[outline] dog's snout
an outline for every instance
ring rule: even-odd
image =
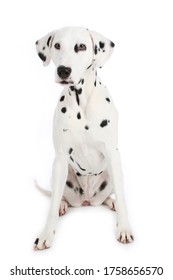
[[[72,71],[70,67],[66,67],[62,65],[57,68],[57,72],[58,76],[62,79],[66,79],[70,76],[71,72]]]

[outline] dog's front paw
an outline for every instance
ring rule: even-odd
[[[120,242],[124,244],[127,244],[133,242],[134,238],[129,227],[119,226],[118,225],[117,236],[117,240]]]
[[[68,204],[65,200],[61,200],[60,206],[59,209],[59,216],[61,216],[65,215],[68,209]]]
[[[46,231],[42,233],[40,237],[35,240],[34,246],[34,250],[42,250],[50,248],[55,234],[55,230],[51,231],[53,232],[46,232]]]

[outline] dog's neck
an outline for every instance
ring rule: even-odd
[[[78,106],[84,111],[86,111],[87,104],[93,93],[98,81],[97,72],[96,68],[92,65],[86,70],[86,71],[81,79],[77,85],[65,87],[66,91],[66,95],[68,95],[69,96],[68,101],[70,102],[68,102],[70,106]],[[72,100],[72,96],[73,98],[73,103]]]

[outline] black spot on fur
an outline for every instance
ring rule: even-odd
[[[78,176],[83,176],[78,172],[75,174]]]
[[[67,110],[66,107],[64,107],[61,109],[62,113],[66,113]]]
[[[77,115],[77,118],[80,119],[81,119],[81,116],[80,111]]]
[[[79,191],[80,195],[83,195],[84,193],[84,191],[80,186]]]
[[[41,49],[44,50],[45,50],[45,46]]]
[[[77,43],[74,47],[74,50],[77,54],[78,52],[78,47]]]
[[[86,125],[85,128],[87,130],[89,130],[89,126]]]
[[[74,162],[74,159],[70,156],[71,161]]]
[[[41,60],[45,62],[46,61],[46,57],[43,53],[39,52],[38,55],[39,56]]]
[[[91,64],[86,68],[88,69],[93,65]]]
[[[115,45],[111,40],[110,45],[112,47],[112,49]]]
[[[105,188],[107,184],[107,182],[105,181],[100,185],[99,190],[99,191],[103,191]]]
[[[76,100],[78,105],[80,105],[80,102],[78,93],[76,91]]]
[[[71,147],[69,150],[69,154],[71,154],[73,150]]]
[[[60,100],[61,102],[64,101],[65,97],[64,95],[62,96],[61,96]]]
[[[37,45],[38,45],[38,40],[34,43]]]
[[[71,91],[74,91],[75,89],[75,87],[74,86],[70,86]]]
[[[75,90],[77,94],[81,94],[82,92],[82,88],[78,89],[79,90],[75,89]]]
[[[102,50],[104,48],[105,44],[105,43],[100,41],[99,44],[99,46]]]
[[[101,127],[103,127],[107,126],[110,121],[108,120],[103,120],[100,124]]]
[[[52,37],[50,36],[47,41],[47,46],[49,47],[50,46],[50,42]]]
[[[37,239],[36,239],[34,244],[37,245],[38,245],[39,239],[38,237]]]
[[[78,167],[83,171],[86,171],[86,169],[82,168],[77,162]]]
[[[95,45],[94,51],[95,55],[97,55],[98,49],[97,45]]]
[[[73,184],[69,181],[66,181],[66,185],[70,188],[73,188]]]
[[[95,79],[94,85],[96,88],[96,81]]]
[[[84,79],[81,79],[82,86],[84,83]]]
[[[110,100],[107,96],[106,101],[109,102],[110,102]]]

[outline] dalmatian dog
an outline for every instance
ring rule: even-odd
[[[117,125],[118,121],[118,114],[116,110],[112,99],[107,89],[103,84],[97,74],[97,68],[101,68],[112,54],[114,47],[114,43],[98,33],[84,28],[76,27],[67,27],[51,32],[36,42],[36,48],[38,55],[42,61],[44,66],[47,66],[52,59],[55,66],[55,81],[64,87],[55,111],[53,125],[53,139],[55,150],[55,157],[52,170],[52,183],[51,202],[46,224],[42,234],[35,240],[34,249],[39,250],[49,248],[51,245],[55,235],[58,220],[57,216],[65,214],[69,206],[75,207],[91,205],[94,206],[105,204],[111,209],[117,211],[117,240],[123,243],[129,243],[133,241],[133,237],[128,220],[123,191],[123,183],[120,156],[118,149]],[[114,192],[116,200],[116,205],[111,195]]]

